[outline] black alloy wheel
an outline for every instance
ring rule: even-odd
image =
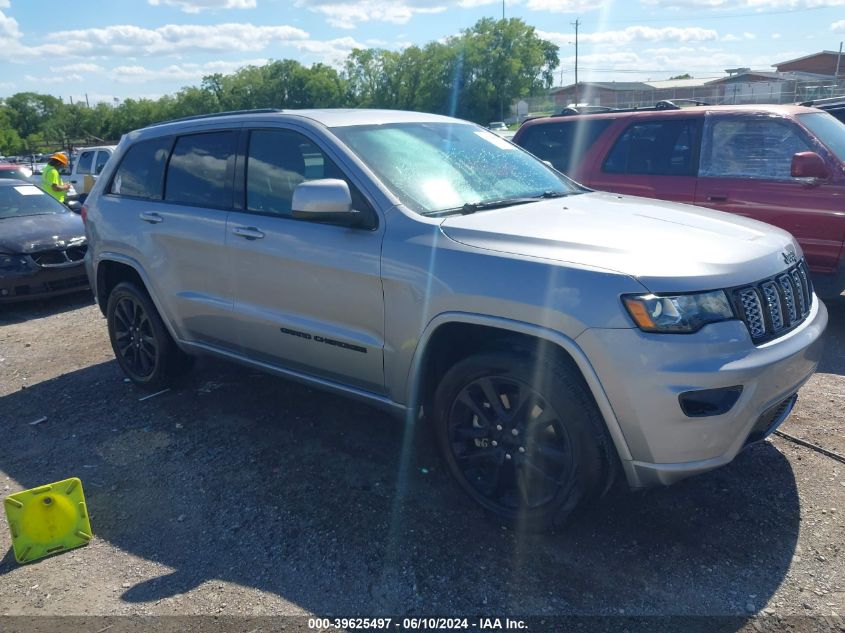
[[[177,348],[147,292],[130,282],[120,282],[109,294],[106,316],[111,344],[116,358],[123,371],[133,383],[147,390],[159,390],[171,384],[177,371],[189,368],[188,357]]]
[[[525,508],[538,508],[551,502],[571,481],[573,464],[572,445],[560,414],[528,384],[510,377],[485,376],[466,385],[455,399],[449,413],[448,430],[451,451],[464,478],[490,505],[496,513],[510,512]]]
[[[553,355],[530,355],[505,352],[490,352],[472,356],[456,363],[443,377],[434,395],[433,420],[440,450],[455,480],[479,505],[498,520],[530,531],[545,531],[562,526],[578,508],[597,495],[612,474],[610,444],[604,422],[584,380],[575,366]]]
[[[122,358],[122,365],[130,370],[133,375],[141,379],[149,377],[155,369],[159,356],[159,345],[155,337],[150,320],[142,305],[134,297],[126,296],[121,298],[116,302],[114,314],[114,333],[117,352]]]

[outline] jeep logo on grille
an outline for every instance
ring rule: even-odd
[[[797,257],[794,252],[787,251],[782,252],[782,256],[786,264],[788,265],[797,264]]]

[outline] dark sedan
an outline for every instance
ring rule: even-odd
[[[0,178],[0,303],[61,294],[82,290],[88,285],[82,261],[87,248],[84,226],[81,218],[39,188],[26,182]]]

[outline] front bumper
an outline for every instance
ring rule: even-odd
[[[758,346],[753,346],[745,325],[738,320],[711,324],[694,334],[649,334],[636,329],[590,329],[579,335],[577,342],[591,361],[616,416],[633,461],[626,465],[626,473],[632,488],[670,484],[685,477],[707,471],[730,462],[747,443],[762,439],[784,419],[794,403],[787,402],[813,374],[821,356],[821,337],[829,318],[824,304],[814,297],[812,309],[804,322],[786,335]],[[741,396],[725,414],[690,418],[681,411],[678,395],[690,391],[725,388],[742,385]]]
[[[0,303],[8,303],[37,298],[43,298],[80,291],[88,288],[88,280],[81,260],[77,263],[64,267],[44,268],[31,264],[13,272],[0,270]]]

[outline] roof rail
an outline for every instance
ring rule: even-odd
[[[817,106],[821,105],[834,104],[839,105],[837,104],[841,103],[845,104],[845,94],[840,96],[831,97],[809,100],[801,103],[798,105],[809,107]]]
[[[207,119],[222,116],[226,116],[250,114],[279,113],[285,110],[277,108],[261,108],[259,109],[247,109],[227,111],[189,116],[154,123],[147,126],[143,129],[171,123]]]
[[[691,99],[676,99],[674,100],[662,100],[657,102],[652,106],[624,108],[615,108],[603,106],[568,106],[556,114],[550,115],[554,117],[580,115],[614,113],[620,113],[673,110],[680,110],[683,106],[678,104],[680,103],[687,105],[704,106],[710,105],[709,103]]]
[[[664,100],[658,101],[655,105],[655,109],[679,109],[684,106],[678,104],[682,104],[696,106],[706,106],[711,105],[710,103],[693,99],[674,99],[670,100]]]
[[[587,106],[568,106],[553,116],[563,116],[581,114],[593,114],[617,111],[614,107],[589,105]]]

